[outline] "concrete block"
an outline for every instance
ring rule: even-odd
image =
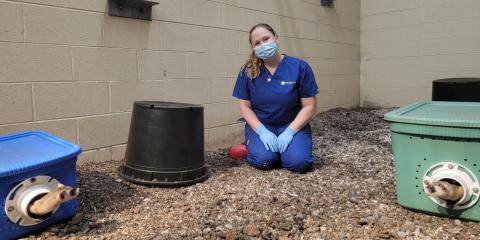
[[[320,90],[320,92],[317,96],[317,107],[322,108],[330,108],[334,107],[335,92],[331,90],[329,91],[325,90]]]
[[[240,118],[238,103],[232,101],[230,102],[210,103],[204,105],[205,119],[205,128],[209,128],[216,127],[236,123],[238,118]]]
[[[247,32],[239,32],[238,35],[238,45],[239,43],[238,49],[238,53],[248,55],[253,52],[253,50],[250,43],[249,42],[249,33]],[[282,40],[280,41],[283,41],[283,37]]]
[[[10,1],[23,2],[32,3],[42,5],[48,5],[53,6],[64,7],[65,5],[65,0],[12,0]]]
[[[446,55],[424,56],[421,58],[421,62],[420,66],[422,66],[422,70],[426,72],[431,71],[443,71],[466,70],[478,70],[478,66],[480,61],[480,53],[472,52],[473,53],[452,54]]]
[[[360,80],[359,79],[358,75],[336,75],[332,76],[329,76],[330,81],[332,81],[331,86],[332,84],[332,90],[342,90],[350,88],[356,85],[356,82]]]
[[[360,59],[360,46],[358,45],[354,45],[339,43],[321,43],[322,46],[324,50],[323,52],[319,52],[318,54],[320,57],[331,58],[349,59],[356,60]]]
[[[123,144],[121,145],[112,146],[111,148],[112,158],[112,160],[120,161],[124,159],[127,145],[125,144]]]
[[[108,0],[84,0],[80,1],[76,0],[66,0],[66,5],[68,8],[86,10],[100,12],[108,12]]]
[[[422,25],[422,30],[425,40],[439,38],[444,38],[460,36],[472,35],[476,35],[480,34],[480,22],[475,19],[467,18],[469,19],[463,19],[446,21],[436,22],[427,22]]]
[[[157,20],[163,21],[182,22],[183,20],[183,9],[184,1],[174,0],[154,0],[159,3],[159,4],[152,7],[152,19]]]
[[[425,39],[444,38],[460,36],[472,35],[476,35],[480,34],[480,21],[470,18],[465,19],[453,20],[448,21],[434,22],[427,22],[422,25],[422,29],[423,35]]]
[[[234,144],[244,143],[244,123],[236,123],[238,124],[227,125],[219,127],[205,129],[205,150],[216,150],[222,148],[227,148]]]
[[[123,144],[127,142],[130,123],[131,117],[131,113],[122,113],[120,114],[115,114],[82,118],[77,120],[78,124],[79,143],[85,151],[88,150]]]
[[[205,49],[205,27],[199,26],[182,24],[162,22],[160,28],[160,32],[162,39],[162,49],[167,50],[188,51],[203,52]]]
[[[220,2],[237,7],[239,7],[249,9],[256,9],[254,10],[270,13],[277,14],[279,13],[281,8],[285,7],[285,3],[281,2],[277,0],[264,0],[260,1],[254,0],[220,0],[216,2]]]
[[[323,24],[319,24],[318,27],[318,39],[321,40],[333,42],[337,41],[339,32],[341,28],[334,26]]]
[[[362,87],[365,88],[377,88],[388,87],[391,82],[391,73],[373,73],[371,74],[363,74],[362,77]],[[404,81],[401,81],[396,83],[396,84],[400,84]]]
[[[131,49],[93,48],[75,47],[72,50],[72,54],[74,74],[74,80],[81,80],[90,81],[95,80],[134,80],[138,79],[137,74],[137,54],[135,50]]]
[[[339,90],[335,90],[334,99],[334,103],[335,107],[346,107],[348,100],[347,92],[345,89],[341,89]]]
[[[236,79],[243,65],[245,64],[249,57],[248,55],[227,55],[226,58],[226,76],[230,78],[234,78]]]
[[[8,41],[23,42],[24,35],[23,35],[22,12],[22,7],[18,4],[14,4],[6,2],[0,2],[0,41]]]
[[[20,122],[33,121],[32,88],[31,84],[0,84],[0,124],[15,123]]]
[[[72,76],[70,50],[68,47],[45,45],[32,44],[14,43],[0,43],[0,50],[1,54],[0,61],[0,82],[23,82],[48,81],[71,80]]]
[[[315,39],[315,40],[319,39],[319,24],[315,22],[306,21],[302,21],[301,28],[301,37],[307,39]]]
[[[395,97],[393,100],[393,105],[396,106],[404,106],[413,102],[420,101],[426,101],[431,100],[431,87],[426,87],[428,88],[418,88],[412,89],[408,88],[394,89],[388,92],[393,96]],[[395,92],[395,94],[392,93]]]
[[[394,28],[381,29],[368,31],[363,31],[360,37],[362,45],[365,44],[391,43],[395,42],[399,43],[407,41],[416,41],[421,40],[426,33],[426,26],[422,24],[423,25],[405,26]]]
[[[139,49],[145,49],[162,50],[162,27],[160,22],[156,21],[145,21],[126,18],[104,15],[103,20],[104,44],[108,47],[134,48]]]
[[[189,63],[188,54],[183,52],[165,52],[164,56],[165,58],[165,63],[164,70],[165,70],[162,74],[165,78],[169,79],[182,78],[187,78],[189,74],[188,73],[188,65]]]
[[[230,30],[221,29],[213,28],[205,28],[205,52],[212,53],[219,53],[236,54],[239,48],[238,45],[239,38],[238,37],[238,32]],[[248,42],[248,33],[247,38],[243,39],[243,42]]]
[[[26,32],[26,42],[43,43],[49,43],[75,45],[94,46],[99,46],[103,45],[102,34],[102,14],[98,13],[79,11],[78,11],[38,6],[24,5],[24,17]]]
[[[358,30],[343,29],[339,29],[337,34],[336,36],[336,40],[337,42],[346,43],[357,45],[360,45],[360,31]]]
[[[302,20],[295,19],[293,18],[279,16],[279,27],[278,31],[281,37],[282,36],[295,37],[300,38],[302,33]]]
[[[222,102],[236,100],[236,98],[232,97],[232,94],[233,90],[236,80],[236,78],[210,78],[210,82],[209,91],[210,89],[209,102],[211,103],[218,102]]]
[[[221,53],[188,53],[188,77],[191,78],[219,77],[225,77],[226,73],[226,62],[228,57]]]
[[[378,91],[378,89],[372,88],[366,88],[362,87],[361,94],[360,105],[361,107],[370,108],[376,108],[383,107],[381,106],[386,107],[386,105],[382,103],[386,100],[384,98],[383,100],[377,96],[377,95],[376,91]]]
[[[281,0],[277,3],[279,6],[279,14],[281,15],[290,17],[298,19],[306,20],[316,22],[321,22],[323,19],[323,10],[320,6],[320,4],[316,5],[302,1]]]
[[[209,85],[207,80],[203,79],[183,80],[178,79],[176,80],[170,80],[166,81],[165,97],[165,101],[169,101],[186,103],[199,104],[207,103],[208,101]]]
[[[313,70],[315,75],[318,79],[322,75],[327,75],[348,74],[360,74],[360,60],[338,59],[332,59],[310,58],[305,59],[309,63]]]
[[[424,51],[433,47],[424,48],[425,41],[418,42],[420,41],[406,41],[404,42],[395,43],[375,44],[366,44],[362,45],[363,49],[361,50],[361,54],[367,59],[395,58],[396,57],[405,57],[420,56]]]
[[[380,59],[365,61],[362,65],[362,69],[364,73],[391,73],[398,72],[420,72],[424,70],[425,66],[430,65],[434,65],[436,64],[430,60],[433,58],[417,57],[405,57],[401,58],[394,58]]]
[[[326,42],[321,42],[313,40],[297,39],[293,38],[289,38],[283,37],[279,45],[282,51],[288,53],[288,55],[303,58],[308,58],[319,57],[323,52],[324,47],[325,49]]]
[[[80,166],[96,164],[103,161],[108,161],[112,159],[111,156],[112,158],[111,148],[109,147],[107,148],[103,148],[84,151],[78,156],[77,162],[77,166]]]
[[[35,114],[36,120],[40,120],[61,118],[83,116],[97,114],[109,113],[108,98],[108,83],[82,82],[83,83],[38,83],[34,84],[34,88]]]
[[[335,78],[335,75],[319,75],[317,76],[316,77],[317,84],[319,88],[320,93],[321,92],[326,91],[330,91],[335,90],[335,86],[333,82]]]
[[[389,12],[382,14],[371,15],[362,17],[362,30],[372,30],[386,28],[393,28],[403,26],[408,26],[422,23],[424,21],[423,16],[424,9],[418,8],[416,9],[411,9],[403,11]]]
[[[227,113],[226,111],[227,107],[225,103],[209,103],[203,105],[204,107],[204,122],[205,128],[208,128],[220,126],[228,122],[226,122],[227,117]]]
[[[139,79],[144,80],[155,80],[166,79],[183,78],[187,78],[188,74],[187,63],[187,53],[179,52],[150,51],[142,51],[138,53],[139,57]]]
[[[111,112],[131,112],[133,109],[133,105],[134,101],[140,101],[144,100],[151,101],[160,101],[164,99],[165,93],[165,82],[157,81],[137,81],[133,82],[110,82],[110,94]]]
[[[226,102],[229,107],[228,112],[228,116],[229,122],[235,123],[239,123],[240,122],[239,119],[243,117],[241,114],[239,107],[238,100],[236,100],[232,101]]]
[[[19,123],[15,124],[3,125],[0,126],[0,135],[15,132],[21,131],[40,130],[44,130],[69,141],[73,143],[77,143],[76,130],[76,121],[73,119],[68,119],[64,120],[44,121],[37,122]]]
[[[410,0],[406,1],[386,0],[370,0],[368,1],[361,1],[361,12],[362,15],[370,15],[382,13],[399,11],[418,7],[418,3],[422,1]],[[433,0],[437,2],[439,1],[437,0]],[[356,2],[360,2],[360,1],[356,1]]]
[[[429,39],[422,41],[422,45],[417,43],[418,48],[422,47],[420,52],[424,55],[454,54],[461,53],[480,52],[480,35],[469,35],[467,36],[444,38]]]
[[[423,12],[423,16],[426,22],[437,22],[441,21],[462,19],[469,18],[476,18],[478,22],[478,17],[480,17],[480,14],[478,10],[480,7],[480,2],[473,0],[467,0],[463,1],[446,1],[441,4],[437,1],[429,1],[423,2],[424,5],[420,8]]]
[[[335,9],[337,9],[344,12],[348,12],[352,14],[356,14],[356,15],[360,14],[360,9],[361,1],[340,0],[338,0],[334,2],[335,6]],[[319,4],[319,1],[313,0],[311,0],[309,1],[315,4]]]
[[[333,9],[323,9],[324,17],[320,22],[321,23],[346,28],[353,30],[360,30],[360,14],[353,14],[350,12],[337,11]]]
[[[209,61],[207,53],[188,53],[188,78],[205,78],[207,77],[210,70],[207,66],[211,65],[207,62]],[[225,67],[224,63],[223,64]]]
[[[183,9],[184,15],[184,22],[187,23],[206,26],[220,27],[222,23],[222,4],[213,1],[201,0],[189,0],[187,3],[183,5],[184,11]]]
[[[279,20],[278,16],[273,14],[255,11],[249,9],[241,8],[229,5],[223,5],[223,27],[231,29],[246,31],[248,32],[255,25],[262,22],[271,25],[274,29],[278,29],[279,24]],[[239,21],[240,18],[243,21]]]

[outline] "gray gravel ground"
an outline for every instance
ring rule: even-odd
[[[81,190],[79,211],[76,217],[67,223],[53,226],[41,233],[27,237],[27,239],[225,239],[480,239],[480,224],[472,222],[428,215],[411,211],[399,206],[396,201],[394,171],[388,126],[382,118],[387,109],[335,109],[319,114],[312,122],[314,133],[314,153],[317,159],[314,171],[304,174],[295,174],[283,169],[268,171],[255,170],[242,161],[229,160],[226,149],[215,152],[207,152],[205,156],[212,173],[207,181],[192,186],[179,188],[153,188],[136,185],[121,180],[115,172],[120,163],[112,161],[78,167],[79,186]]]

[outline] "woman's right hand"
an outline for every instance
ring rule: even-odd
[[[255,130],[255,132],[259,135],[260,139],[263,143],[267,151],[278,152],[278,147],[277,136],[266,128],[263,124],[260,124]]]

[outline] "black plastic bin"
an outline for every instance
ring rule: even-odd
[[[188,185],[203,181],[208,178],[208,171],[204,161],[204,132],[203,107],[199,105],[181,103],[165,102],[139,101],[134,103],[127,147],[123,164],[119,169],[120,176],[129,181],[136,183],[148,185],[179,186]]]
[[[450,101],[473,102],[480,102],[480,78],[449,78],[445,79],[433,80],[432,93],[432,101]]]

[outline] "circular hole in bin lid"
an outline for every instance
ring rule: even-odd
[[[203,181],[208,178],[209,173],[204,160],[204,130],[203,107],[199,105],[185,103],[150,101],[138,101],[134,103],[125,158],[119,169],[119,175],[128,181],[140,184],[166,186],[178,186],[189,185]]]

